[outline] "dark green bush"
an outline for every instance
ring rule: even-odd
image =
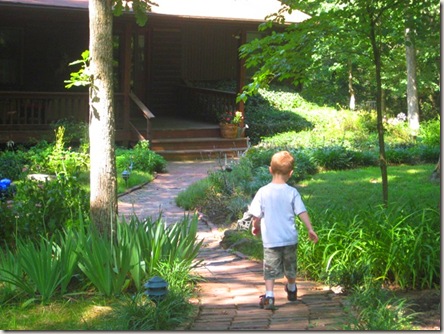
[[[348,150],[344,147],[340,146],[331,146],[329,147],[319,148],[312,150],[312,156],[313,160],[318,166],[323,168],[327,170],[343,170],[348,169],[352,167],[352,156]]]
[[[116,149],[116,159],[117,169],[120,170],[130,169],[130,165],[133,170],[145,171],[150,173],[157,172],[162,172],[165,170],[167,162],[163,157],[149,149],[149,141],[140,141],[131,149]]]
[[[386,158],[388,163],[393,164],[414,164],[419,162],[417,156],[413,155],[410,147],[400,146],[396,146],[392,147],[387,147],[386,150]]]
[[[310,128],[310,123],[305,119],[296,113],[289,111],[281,111],[271,108],[259,108],[261,109],[249,110],[246,113],[246,122],[248,125],[247,134],[253,144],[258,144],[261,138],[272,136],[276,134],[290,131],[294,131],[298,132]]]
[[[417,145],[419,146],[414,147],[411,149],[411,153],[418,156],[419,160],[425,163],[437,163],[438,160],[440,156],[441,150],[439,146],[438,146]]]
[[[13,230],[20,236],[27,236],[31,238],[35,237],[39,234],[48,236],[59,230],[73,223],[77,219],[79,211],[88,216],[89,208],[89,196],[78,181],[75,176],[66,176],[60,175],[54,180],[45,182],[27,179],[17,183],[17,191],[13,201],[10,206],[8,213],[2,223],[4,228],[10,231]],[[7,235],[4,239],[10,243],[13,239],[13,235]]]
[[[19,179],[22,173],[22,170],[25,163],[26,159],[22,151],[4,151],[0,153],[0,179],[7,178],[13,181]]]
[[[311,156],[309,150],[296,151],[290,150],[290,153],[292,153],[295,159],[295,168],[291,179],[298,182],[307,178],[308,176],[316,174],[319,171]]]
[[[378,164],[378,155],[376,151],[372,150],[368,151],[352,151],[350,152],[351,156],[351,163],[354,169],[356,167],[367,166],[377,166]]]

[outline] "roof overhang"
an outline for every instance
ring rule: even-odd
[[[281,2],[277,0],[156,0],[157,6],[152,7],[150,15],[167,15],[186,18],[194,18],[242,21],[251,21],[264,22],[266,16],[278,12],[281,6]],[[88,10],[88,0],[0,0],[0,4],[8,4],[20,6],[45,7]],[[286,13],[284,17],[287,23],[298,23],[310,18],[310,16],[298,10],[293,10],[291,14]]]

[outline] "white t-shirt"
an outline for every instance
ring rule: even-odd
[[[264,248],[281,247],[298,243],[298,233],[294,219],[295,215],[298,215],[306,210],[305,206],[299,193],[294,187],[284,184],[269,183],[258,190],[248,210],[253,216],[261,218],[261,232]]]

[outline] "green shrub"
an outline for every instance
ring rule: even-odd
[[[276,134],[291,131],[301,131],[308,128],[311,125],[304,118],[290,111],[277,111],[273,109],[267,109],[257,109],[246,114],[247,123],[249,127],[247,134],[253,144],[257,144],[261,138],[272,136]]]
[[[329,170],[343,170],[348,169],[352,167],[352,158],[351,154],[347,151],[345,147],[339,146],[328,146],[330,147],[318,148],[313,150],[312,154],[312,158],[316,165],[324,169]]]
[[[413,156],[417,156],[419,161],[423,163],[437,163],[440,157],[441,151],[440,147],[438,146],[418,145],[416,146],[415,146],[410,149],[411,153]]]
[[[426,122],[422,122],[420,128],[419,141],[423,144],[429,146],[435,147],[439,147],[441,143],[441,129],[440,116],[436,119],[430,120]]]
[[[137,170],[149,172],[151,173],[156,172],[161,172],[165,171],[166,166],[167,162],[163,157],[149,149],[149,141],[140,141],[131,149],[116,149],[116,161],[117,169],[123,171],[124,169],[131,170]]]
[[[66,143],[74,144],[78,145],[79,144],[84,144],[88,142],[88,124],[84,122],[76,120],[73,118],[64,118],[66,119],[61,119],[53,123],[51,123],[51,127],[56,131],[61,127],[62,127],[66,130],[65,135],[65,139]]]
[[[207,178],[203,178],[205,179],[199,180],[191,185],[185,190],[179,192],[175,199],[175,203],[186,210],[190,210],[196,208],[198,205],[198,203],[202,203],[209,194],[212,186],[211,181]]]
[[[401,163],[409,164],[413,164],[417,162],[417,160],[415,156],[410,153],[412,153],[409,149],[408,147],[399,146],[395,147],[387,147],[385,153],[386,151],[386,158],[388,163],[393,164],[403,164]]]
[[[4,151],[0,152],[0,179],[7,178],[13,181],[20,179],[22,172],[23,167],[26,161],[26,159],[22,151],[18,150],[19,151]]]
[[[14,214],[8,215],[11,219],[3,224],[10,226],[6,228],[17,232],[19,236],[28,236],[32,238],[42,235],[49,236],[55,232],[73,224],[76,220],[80,211],[85,214],[89,212],[89,196],[75,176],[66,176],[58,175],[55,180],[40,181],[27,179],[17,183],[17,190],[14,200],[9,209]],[[7,238],[10,242],[12,235]]]
[[[364,151],[352,151],[350,152],[351,156],[351,163],[353,168],[369,166],[377,166],[379,162],[378,159],[378,153],[373,150],[368,150]]]

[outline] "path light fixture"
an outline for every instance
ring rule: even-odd
[[[168,282],[167,282],[162,278],[158,276],[154,276],[143,285],[146,289],[144,293],[157,305],[157,303],[163,299],[164,299],[168,292]]]
[[[122,177],[125,181],[126,187],[128,187],[128,180],[130,176],[130,172],[128,170],[124,170],[122,173]]]

